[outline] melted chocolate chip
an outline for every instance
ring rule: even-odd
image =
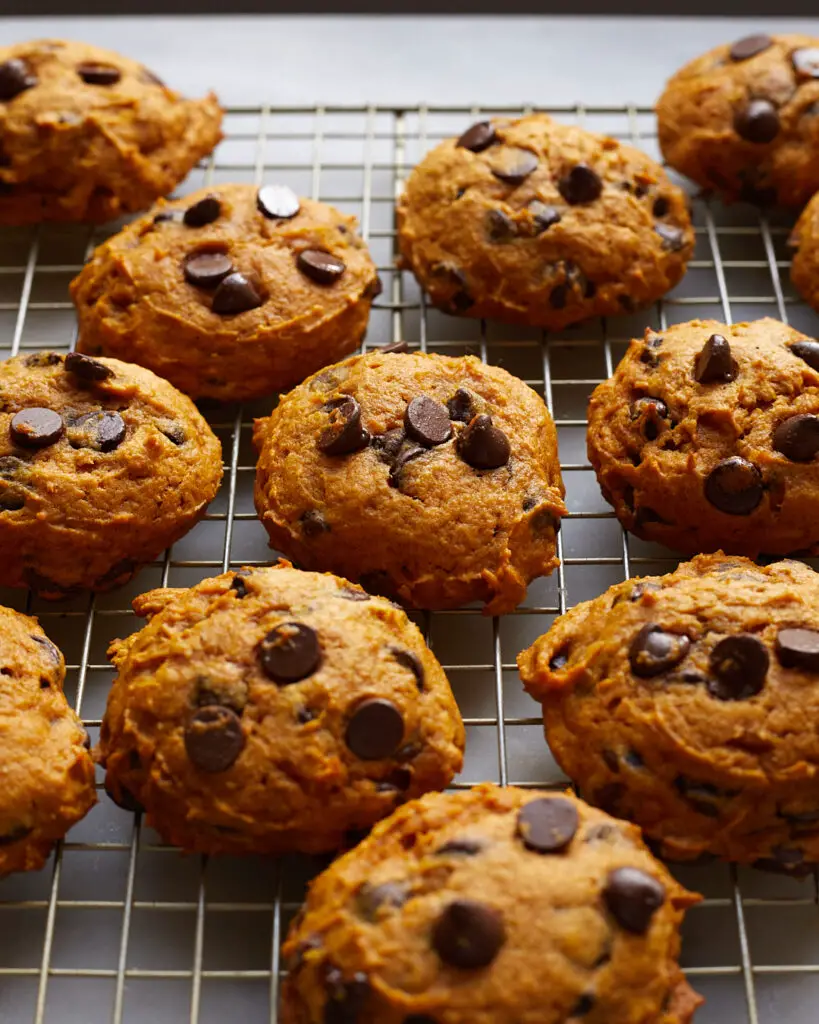
[[[58,365],[63,362],[64,357],[58,353],[49,351],[42,351],[27,355],[24,359],[25,366],[30,367],[45,367]]]
[[[710,658],[710,670],[713,677],[708,680],[707,687],[710,694],[721,701],[745,700],[759,693],[764,686],[769,666],[769,656],[766,646],[757,638],[749,634],[740,634],[723,638],[713,648]]]
[[[731,60],[735,62],[739,62],[744,61],[770,48],[773,44],[773,40],[768,34],[755,34],[741,39],[732,44],[729,53]]]
[[[517,232],[515,222],[505,213],[498,209],[491,209],[486,214],[485,221],[487,239],[493,243],[501,243],[508,242],[516,236]]]
[[[677,226],[659,223],[654,225],[654,230],[660,237],[662,241],[662,249],[673,252],[682,250],[685,246],[685,232]]]
[[[718,805],[725,799],[735,796],[737,792],[723,790],[709,783],[692,780],[684,776],[677,776],[674,781],[675,787],[686,800],[697,812],[709,817],[718,817],[720,812]]]
[[[497,909],[473,900],[460,899],[451,902],[443,911],[433,927],[432,944],[441,959],[449,965],[463,969],[475,969],[488,966],[495,958],[505,942],[505,929],[502,915]]]
[[[737,111],[734,117],[734,127],[737,133],[745,140],[756,144],[768,144],[778,135],[780,128],[779,116],[775,107],[768,99],[752,99],[745,108]]]
[[[237,315],[261,306],[263,302],[257,283],[253,277],[239,272],[232,272],[222,279],[214,294],[211,307],[214,313],[224,316]]]
[[[324,286],[332,285],[340,279],[346,268],[344,261],[330,253],[322,250],[309,249],[301,251],[297,258],[298,269],[314,282]]]
[[[225,253],[217,252],[199,252],[188,255],[183,262],[183,273],[187,282],[196,287],[206,290],[215,289],[234,269],[232,261]]]
[[[603,893],[603,898],[609,911],[620,926],[633,934],[645,934],[650,926],[653,916],[665,900],[665,889],[654,877],[638,869],[626,867],[613,870],[609,875]]]
[[[308,537],[314,537],[319,536],[324,533],[330,532],[331,529],[323,513],[317,509],[311,509],[306,511],[300,516],[299,521],[303,533]]]
[[[560,212],[556,207],[545,204],[538,200],[533,200],[528,204],[527,209],[533,218],[535,233],[540,234],[547,230],[554,225],[560,222],[561,218]]]
[[[719,463],[711,472],[705,481],[705,497],[717,509],[729,515],[748,515],[755,510],[764,497],[761,472],[753,465],[741,457],[734,456]]]
[[[404,423],[407,435],[421,444],[431,447],[445,443],[451,437],[452,433],[447,407],[423,394],[415,398],[409,403],[405,412]]]
[[[572,801],[562,797],[534,799],[519,810],[517,822],[517,832],[528,849],[541,854],[561,852],[569,845],[577,832],[579,821],[576,806]]]
[[[119,413],[101,410],[82,415],[69,426],[67,432],[68,440],[74,448],[86,448],[107,453],[116,449],[125,439],[127,431],[125,423]]]
[[[409,351],[409,346],[407,342],[403,340],[385,344],[377,349],[377,351],[382,354],[395,353],[402,354]]]
[[[358,704],[349,720],[345,735],[345,741],[349,749],[358,757],[364,760],[380,760],[392,756],[401,744],[404,732],[404,721],[400,711],[391,701],[380,698],[370,698]]]
[[[381,908],[401,908],[407,900],[409,893],[409,887],[407,883],[401,882],[388,882],[377,885],[364,882],[358,891],[355,898],[357,914],[369,922],[375,921]]]
[[[414,652],[398,647],[392,646],[389,649],[391,655],[399,664],[410,671],[415,678],[417,687],[419,691],[423,692],[424,688],[424,670],[423,665],[420,659]]]
[[[425,454],[428,449],[419,445],[412,443],[403,443],[391,463],[388,478],[389,485],[394,488],[401,489],[403,482],[403,473],[407,465],[412,461]]]
[[[563,198],[571,205],[587,204],[596,200],[602,192],[603,182],[597,173],[585,163],[578,163],[558,182],[558,188]]]
[[[300,211],[300,203],[298,198],[292,190],[286,186],[268,185],[259,189],[257,196],[257,207],[264,216],[271,219],[289,219],[295,216]]]
[[[491,415],[479,414],[473,418],[457,439],[456,445],[458,452],[465,462],[474,468],[482,470],[500,468],[508,463],[511,450],[509,440],[504,432],[493,426]]]
[[[113,85],[120,81],[121,77],[120,71],[116,68],[110,65],[92,62],[81,63],[77,68],[77,73],[84,82],[91,85],[108,86]]]
[[[97,360],[77,352],[70,352],[65,356],[64,369],[85,381],[92,382],[100,382],[113,376],[113,370],[101,362]]]
[[[523,183],[529,175],[538,168],[538,160],[535,154],[528,150],[515,148],[511,154],[505,154],[506,158],[503,164],[492,166],[491,170],[494,176],[506,184],[516,187]]]
[[[775,647],[778,660],[786,668],[797,668],[812,672],[819,672],[819,631],[802,627],[781,628],[776,637]]]
[[[738,368],[732,356],[730,344],[724,336],[718,334],[714,334],[709,337],[700,353],[696,357],[694,369],[694,377],[697,382],[702,384],[711,383],[725,383],[733,381],[737,377]]]
[[[632,408],[632,418],[636,420],[643,419],[642,432],[647,440],[652,441],[658,437],[661,429],[668,425],[664,422],[668,416],[668,409],[666,403],[660,398],[648,396],[637,399]]]
[[[184,224],[190,227],[203,227],[213,222],[221,215],[221,203],[217,197],[211,195],[202,198],[185,210],[183,217]]]
[[[0,64],[0,102],[8,102],[24,91],[38,84],[38,80],[29,67],[22,59],[14,58]]]
[[[9,431],[12,443],[24,447],[38,449],[49,446],[57,442],[63,435],[65,428],[62,418],[57,412],[46,408],[32,407],[21,410],[11,420]]]
[[[286,622],[277,626],[266,635],[259,645],[258,650],[261,666],[265,674],[280,686],[286,686],[300,681],[315,672],[321,663],[322,651],[316,631],[307,625],[296,622]]]
[[[249,592],[246,583],[246,578],[250,573],[246,570],[241,570],[236,572],[231,582],[230,587],[237,595],[239,599],[245,598]]]
[[[369,434],[361,425],[361,407],[353,396],[344,396],[330,402],[325,406],[330,422],[324,429],[318,439],[318,449],[328,455],[344,455],[359,451],[369,444]]]
[[[474,415],[473,396],[469,391],[463,388],[459,388],[453,397],[448,400],[447,405],[448,418],[452,421],[468,423]]]
[[[481,152],[496,142],[495,130],[491,122],[485,121],[474,124],[459,137],[456,143],[456,148],[465,148],[475,153]]]
[[[446,842],[435,851],[435,856],[462,856],[469,857],[477,855],[483,851],[485,844],[480,840],[464,837]]]
[[[648,678],[664,673],[684,659],[690,647],[690,641],[687,636],[669,633],[656,624],[647,624],[641,628],[633,640],[629,650],[629,659],[632,671],[636,675],[643,678]]]
[[[791,58],[792,64],[797,75],[801,78],[814,79],[819,78],[819,48],[811,47],[798,49],[792,53]]]
[[[819,371],[819,342],[812,340],[806,340],[793,343],[790,347],[792,353],[803,360],[813,369]]]
[[[240,720],[236,713],[227,707],[216,705],[208,705],[196,711],[186,727],[184,736],[185,748],[189,759],[198,769],[211,773],[219,773],[231,767],[243,749],[245,742]]]
[[[808,414],[800,414],[788,418],[777,426],[773,434],[773,447],[792,461],[799,462],[811,462],[819,452],[819,416]]]

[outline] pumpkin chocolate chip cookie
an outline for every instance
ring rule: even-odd
[[[124,641],[115,641],[109,650],[118,671],[102,726],[99,756],[107,770],[106,788],[117,802],[129,807],[143,805],[152,824],[167,841],[189,850],[213,853],[277,853],[289,850],[316,852],[338,848],[349,830],[365,828],[391,812],[399,802],[447,785],[461,766],[465,732],[445,675],[417,629],[400,609],[335,576],[301,572],[282,562],[278,567],[227,573],[186,590],[158,589],[134,600],[135,611],[151,617],[148,625]]]
[[[286,390],[324,366],[350,353],[359,345],[366,329],[372,301],[381,287],[367,248],[356,232],[356,220],[323,203],[298,198],[285,186],[232,184],[204,189],[182,199],[164,203],[102,244],[70,287],[79,320],[78,349],[84,353],[114,356],[146,366],[189,395],[224,400],[248,399]]]
[[[624,526],[639,536],[689,553],[722,549],[751,556],[818,550],[819,527],[819,343],[773,319],[727,325],[714,321],[690,321],[634,340],[611,379],[596,387],[589,405],[588,452],[604,494]]]
[[[78,353],[37,352],[0,363],[0,585],[32,588],[45,597],[59,598],[76,589],[105,590],[125,582],[144,564],[186,533],[200,518],[217,492],[222,472],[220,444],[190,400],[148,370],[112,359],[94,359]]]
[[[284,397],[269,418],[257,420],[254,437],[259,453],[255,493],[257,510],[274,547],[308,568],[335,572],[415,608],[448,608],[474,601],[486,601],[486,614],[508,613],[524,598],[528,582],[556,567],[556,534],[565,511],[554,424],[542,400],[529,387],[500,368],[484,365],[477,358],[377,352],[352,358],[309,379]]]
[[[680,281],[695,241],[683,192],[672,184],[661,167],[644,154],[613,139],[555,122],[543,114],[515,120],[495,120],[475,123],[460,138],[443,141],[413,170],[398,206],[399,245],[404,259],[436,305],[451,313],[555,329],[595,316],[622,314],[655,301]]]
[[[87,749],[88,737],[81,723],[68,704],[63,693],[65,670],[62,654],[46,636],[36,619],[0,606],[0,792],[0,876],[16,871],[41,869],[54,843],[96,803],[93,763]]]
[[[592,802],[635,822],[658,843],[664,856],[686,861],[704,854],[800,873],[819,862],[819,741],[814,723],[819,712],[819,575],[800,562],[780,561],[765,567],[719,554],[697,557],[667,576],[626,581],[565,615],[518,660],[525,687],[543,706],[546,737],[558,762]]]
[[[304,911],[295,921],[283,950],[289,970],[283,993],[283,1024],[520,1024],[525,1021],[541,1024],[689,1024],[700,1001],[677,966],[683,913],[699,898],[683,889],[643,845],[638,829],[595,810],[569,795],[483,785],[466,792],[429,795],[400,809],[312,883]]]
[[[107,221],[145,208],[172,189],[220,141],[221,110],[213,93],[201,100],[185,100],[138,62],[109,51],[78,42],[39,40],[0,48],[0,224],[26,224],[44,221]]]

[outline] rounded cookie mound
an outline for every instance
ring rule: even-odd
[[[687,552],[723,550],[748,555],[816,550],[819,537],[819,343],[773,319],[728,325],[713,321],[690,321],[633,341],[611,379],[596,387],[589,405],[588,452],[604,494],[624,526],[641,537]]]
[[[338,848],[348,830],[366,828],[392,811],[398,802],[447,785],[461,766],[465,732],[445,675],[417,629],[399,609],[334,576],[301,572],[282,562],[278,567],[227,573],[185,590],[156,590],[134,600],[136,613],[151,616],[150,624],[126,640],[113,642],[110,653],[118,671],[101,730],[100,758],[107,768],[106,787],[119,804],[145,807],[150,821],[166,840],[185,849],[211,853],[277,853],[289,850],[314,852]]]
[[[0,362],[0,585],[32,588],[46,597],[58,598],[80,587],[102,591],[125,582],[142,566],[183,535],[197,522],[217,492],[222,472],[220,444],[190,400],[148,370],[111,359],[94,359],[75,353],[40,352]]]
[[[810,306],[819,311],[819,192],[807,205],[800,216],[788,241],[789,246],[794,250],[791,265],[791,278],[797,290]]]
[[[399,243],[403,257],[435,304],[448,312],[554,329],[591,317],[630,312],[659,298],[681,279],[695,241],[683,192],[671,183],[662,168],[644,154],[613,139],[554,122],[544,115],[476,123],[459,138],[446,140],[429,153],[412,172],[398,206]]]
[[[524,598],[528,582],[556,567],[556,534],[564,508],[555,427],[542,400],[516,377],[473,358],[379,352],[352,358],[312,378],[283,398],[269,418],[257,420],[254,439],[259,452],[255,494],[257,510],[274,547],[308,568],[335,572],[415,608],[446,608],[483,600],[490,615],[511,611]]]
[[[113,52],[78,42],[39,40],[0,48],[0,224],[26,224],[44,221],[81,221],[102,222],[145,208],[172,189],[220,141],[221,110],[213,93],[201,100],[185,100],[137,62]]]
[[[562,1024],[570,1020],[593,1024],[688,1024],[700,1000],[687,985],[678,966],[679,930],[685,908],[696,902],[647,851],[636,828],[614,820],[568,795],[483,785],[464,793],[430,795],[401,809],[312,883],[304,912],[295,922],[283,950],[289,966],[283,996],[283,1024],[322,1024],[352,1021],[362,1024]]]
[[[93,763],[87,749],[88,735],[63,695],[65,667],[61,652],[46,636],[36,619],[0,606],[0,760],[2,764],[3,793],[0,802],[0,877],[13,871],[41,869],[54,843],[96,803]]]
[[[819,739],[814,725],[819,711],[819,575],[801,563],[782,560],[767,567],[719,554],[697,557],[667,576],[626,581],[568,612],[517,661],[526,689],[543,704],[546,737],[557,760],[590,801],[634,821],[659,843],[664,856],[687,860],[706,854],[799,872],[819,861]]]
[[[819,39],[798,35],[759,34],[717,47],[687,64],[670,79],[657,105],[659,144],[668,163],[706,189],[715,191],[728,200],[745,200],[764,205],[775,203],[801,207],[819,188]]]
[[[79,351],[121,357],[150,368],[189,395],[224,400],[247,399],[286,389],[358,347],[366,329],[371,303],[381,286],[369,253],[356,231],[356,220],[323,203],[298,198],[286,187],[233,184],[208,188],[161,206],[103,243],[70,287],[79,319]]]

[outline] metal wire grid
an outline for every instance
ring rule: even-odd
[[[523,786],[558,785],[563,781],[540,736],[541,718],[519,687],[513,657],[567,607],[636,572],[668,571],[677,560],[666,551],[625,536],[602,502],[584,455],[585,403],[590,389],[612,371],[627,339],[650,322],[656,327],[700,315],[735,320],[770,314],[810,331],[811,314],[796,300],[785,278],[787,224],[738,207],[731,212],[696,200],[697,250],[685,282],[652,313],[552,336],[475,321],[456,320],[429,308],[411,277],[396,271],[393,203],[409,167],[430,145],[482,114],[526,112],[432,107],[407,109],[314,107],[231,109],[226,140],[185,189],[216,181],[278,179],[357,214],[387,284],[373,314],[367,347],[404,339],[421,351],[476,352],[486,361],[502,362],[542,393],[558,424],[570,513],[560,537],[561,566],[552,579],[534,584],[526,604],[505,619],[483,619],[473,608],[416,617],[451,678],[468,728],[467,764],[456,788],[487,778]],[[322,865],[313,857],[263,862],[181,858],[135,817],[117,810],[101,792],[101,805],[61,844],[46,872],[0,881],[0,1022],[11,1024],[134,1022],[207,1024],[242,1014],[249,1022],[276,1022],[280,975],[279,946],[289,918],[298,908],[306,879]],[[683,953],[687,974],[711,998],[699,1021],[815,1023],[819,973],[819,885],[719,867],[679,869],[680,879],[709,897],[691,914]],[[268,402],[211,411],[210,420],[223,441],[226,481],[204,522],[129,587],[115,594],[48,606],[18,592],[0,594],[3,603],[35,612],[66,653],[69,670],[67,692],[95,738],[111,673],[103,657],[106,641],[139,627],[127,604],[134,594],[156,585],[182,585],[241,564],[269,564],[271,557],[249,501],[255,460],[248,443],[253,414],[267,411]],[[68,348],[73,344],[73,317],[63,289],[99,236],[76,230],[39,229],[0,237],[0,321],[11,340],[4,355],[41,347]],[[580,106],[546,111],[657,150],[651,110],[638,107],[585,108]]]

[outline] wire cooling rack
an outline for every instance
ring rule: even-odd
[[[414,616],[449,675],[467,725],[467,757],[457,788],[485,780],[527,786],[555,786],[564,782],[542,738],[539,709],[521,690],[514,657],[568,607],[631,575],[670,571],[678,561],[667,550],[625,536],[600,495],[585,455],[585,408],[590,390],[616,366],[630,337],[697,316],[739,321],[772,315],[813,334],[819,328],[814,314],[798,301],[788,281],[787,222],[741,205],[729,209],[693,200],[697,247],[685,281],[652,312],[595,323],[555,335],[448,316],[428,307],[412,276],[395,270],[394,201],[408,170],[429,147],[484,114],[520,114],[532,108],[326,108],[241,108],[228,111],[225,137],[212,160],[195,171],[179,192],[227,181],[279,181],[358,216],[386,286],[373,310],[366,347],[404,339],[414,348],[453,355],[471,352],[506,367],[543,395],[556,419],[570,514],[560,535],[562,566],[550,579],[533,583],[524,606],[503,619],[486,619],[474,608]],[[281,973],[279,946],[310,877],[324,866],[320,858],[251,859],[182,857],[135,817],[116,808],[100,789],[100,803],[70,834],[41,873],[13,876],[0,882],[0,1023],[5,1024],[223,1024],[227,1020],[275,1024]],[[682,961],[694,986],[709,998],[697,1024],[816,1024],[819,1001],[819,888],[815,877],[802,881],[719,865],[673,869],[685,884],[706,894],[705,901],[688,915]],[[0,592],[0,602],[37,615],[68,661],[66,692],[96,740],[112,673],[105,659],[107,643],[140,627],[129,606],[133,595],[158,585],[185,586],[234,566],[268,564],[273,556],[252,508],[254,457],[250,441],[253,416],[270,411],[264,402],[205,410],[223,444],[225,475],[221,491],[203,522],[128,586],[112,594],[48,604],[19,591]],[[68,350],[74,342],[74,319],[66,287],[101,234],[79,227],[0,231],[0,357],[43,347]],[[626,139],[658,157],[653,114],[647,107],[589,108],[581,106],[547,110],[553,117]]]

